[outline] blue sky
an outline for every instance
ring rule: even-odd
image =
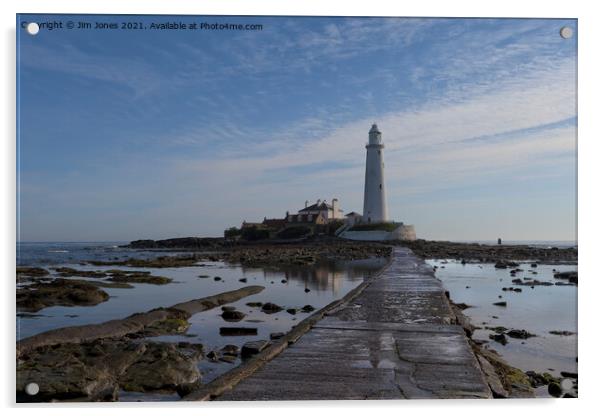
[[[115,241],[197,235],[220,235],[225,227],[268,217],[280,217],[303,206],[305,200],[339,198],[344,211],[361,211],[366,141],[371,122],[377,122],[383,134],[390,217],[415,225],[419,238],[469,240],[575,240],[576,232],[576,36],[568,40],[558,36],[561,26],[577,29],[575,20],[511,19],[477,19],[112,16],[21,16],[22,21],[185,22],[260,23],[262,31],[43,30],[35,37],[18,30],[19,221],[21,241]]]

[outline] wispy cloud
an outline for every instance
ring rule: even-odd
[[[128,55],[133,46],[125,44],[118,54],[106,45],[94,52],[77,43],[47,46],[28,45],[22,64],[31,71],[57,73],[117,86],[98,93],[105,97],[122,87],[134,92],[134,100],[101,117],[105,122],[96,129],[116,153],[93,160],[94,172],[49,179],[46,172],[26,172],[23,178],[24,218],[37,218],[36,227],[53,216],[56,227],[95,229],[90,223],[114,222],[122,227],[118,232],[137,238],[136,231],[166,223],[153,237],[184,233],[195,223],[194,233],[215,233],[240,220],[282,215],[307,199],[340,197],[346,209],[361,210],[366,134],[372,122],[380,124],[386,146],[385,163],[392,212],[404,214],[409,199],[424,198],[462,187],[465,200],[478,200],[484,186],[502,181],[546,181],[549,193],[558,172],[565,174],[574,165],[576,76],[574,47],[561,41],[553,24],[546,20],[490,21],[426,19],[268,19],[264,33],[237,33],[203,39],[202,43],[185,36],[171,42],[143,46]],[[72,114],[67,115],[74,134],[95,134],[90,125],[77,126]],[[43,214],[36,208],[42,199],[66,216]],[[131,220],[134,210],[144,211]]]

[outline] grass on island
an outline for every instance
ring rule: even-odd
[[[384,222],[386,223],[381,223],[359,224],[355,225],[347,231],[384,231],[391,232],[400,226],[401,224],[396,223],[392,222]]]

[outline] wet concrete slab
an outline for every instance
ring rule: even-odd
[[[391,264],[356,298],[320,321],[293,345],[221,396],[217,400],[316,400],[450,398],[490,398],[491,394],[475,357],[460,326],[453,324],[455,320],[441,282],[436,279],[431,268],[406,248],[395,248]]]

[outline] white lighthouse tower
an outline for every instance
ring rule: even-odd
[[[379,223],[388,221],[385,184],[384,179],[384,157],[383,153],[384,145],[381,138],[381,133],[376,124],[373,124],[369,132],[369,141],[365,148],[367,149],[366,162],[363,219],[363,223]]]

